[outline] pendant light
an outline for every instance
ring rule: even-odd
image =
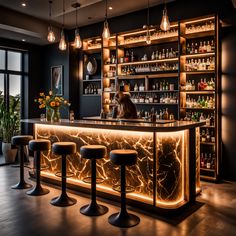
[[[75,34],[74,47],[76,48],[80,48],[82,47],[82,43],[81,38],[79,33],[78,22],[77,17],[78,19],[77,15],[78,7],[79,9],[80,5],[79,3],[76,3],[71,6],[75,8],[76,8],[76,25]]]
[[[145,39],[147,44],[151,44],[151,35],[150,31],[149,18],[149,0],[148,1],[147,16],[147,30]]]
[[[62,28],[60,41],[59,45],[59,49],[63,51],[66,50],[67,45],[66,44],[64,30],[64,24],[65,10],[65,4],[64,0],[63,1],[63,23]]]
[[[103,39],[109,39],[110,38],[110,34],[107,18],[107,0],[106,1],[106,5],[105,18],[103,31],[102,35]]]
[[[51,21],[51,17],[52,3],[54,2],[50,1],[49,2],[49,20],[50,24],[48,28],[48,32],[47,39],[50,43],[53,43],[55,40],[55,36],[54,32],[52,28]]]
[[[165,5],[163,10],[163,14],[161,24],[160,26],[161,30],[166,31],[168,31],[170,28],[170,23],[169,18],[167,14],[166,2],[165,0]]]

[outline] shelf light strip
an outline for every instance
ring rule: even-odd
[[[187,25],[200,22],[204,22],[210,20],[215,20],[215,19],[214,15],[213,17],[203,18],[205,19],[199,19],[191,21],[186,22]]]

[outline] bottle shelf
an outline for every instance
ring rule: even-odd
[[[133,48],[137,47],[148,46],[145,39],[141,40],[135,41],[134,40],[129,43],[127,43],[119,44],[118,47],[122,49],[127,48]],[[170,35],[172,36],[153,39],[151,36],[152,41],[152,45],[159,44],[167,43],[172,42],[176,42],[177,44],[178,40],[178,36],[176,35],[177,36]]]
[[[199,38],[211,36],[215,36],[215,30],[210,30],[206,31],[202,31],[187,33],[183,35],[180,36],[183,37],[187,39]]]
[[[214,126],[209,126],[205,125],[199,128],[210,128],[214,129],[216,127]]]
[[[102,96],[100,95],[102,94],[83,94],[83,96],[88,97]]]
[[[116,50],[116,45],[111,45],[113,46],[107,46],[103,47],[103,49],[114,50]]]
[[[180,92],[188,94],[215,94],[215,90],[180,90]]]
[[[102,49],[103,48],[99,47],[98,48],[84,49],[83,50],[84,53],[89,54],[101,53]]]
[[[215,56],[215,52],[208,52],[204,53],[199,53],[189,54],[181,55],[181,57],[186,57],[186,59],[196,58],[200,58],[204,57],[202,58],[206,57]]]
[[[101,79],[95,79],[91,80],[82,80],[83,83],[88,82],[88,83],[93,82],[101,82]]]
[[[202,71],[182,71],[182,73],[185,73],[189,75],[205,74],[215,74],[215,70],[206,70]]]
[[[117,78],[115,77],[103,77],[103,79],[115,80]]]
[[[140,91],[134,91],[132,90],[128,92],[133,93],[166,93],[179,92],[179,90],[164,90],[162,91],[158,90],[154,90]]]
[[[214,176],[213,178],[212,176],[200,175],[200,179],[203,180],[216,182],[215,181],[218,179]]]
[[[136,105],[163,105],[161,106],[170,105],[178,105],[178,103],[133,103]]]
[[[114,67],[118,65],[115,63],[111,63],[109,64],[104,64],[104,66],[113,66]]]
[[[168,62],[174,62],[178,61],[178,58],[176,57],[174,58],[170,58],[160,59],[154,60],[138,61],[134,62],[120,63],[117,65],[121,66],[134,65],[149,64],[157,63]]]
[[[214,146],[216,144],[212,142],[200,142],[201,145],[210,145]]]
[[[212,172],[215,172],[215,169],[208,168],[204,168],[200,167],[200,170]]]
[[[195,110],[215,110],[215,108],[195,108],[185,107],[181,107],[181,109]]]
[[[170,73],[170,72],[168,73],[163,73],[153,74],[137,75],[118,75],[118,78],[121,79],[138,79],[153,78],[166,78],[171,77],[169,78],[177,77],[178,79],[178,73],[174,72]]]

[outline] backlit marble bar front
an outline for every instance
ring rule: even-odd
[[[114,149],[134,149],[138,151],[138,161],[136,165],[132,167],[127,167],[127,184],[135,188],[134,192],[127,194],[127,198],[130,199],[130,204],[135,203],[146,204],[155,208],[176,209],[186,204],[186,203],[195,201],[196,189],[200,187],[199,169],[199,145],[200,147],[199,127],[205,124],[204,122],[192,122],[178,121],[170,123],[150,123],[118,121],[84,120],[80,120],[72,122],[65,120],[59,123],[42,122],[38,119],[30,119],[21,121],[34,124],[34,134],[36,138],[41,138],[48,139],[52,142],[65,141],[71,141],[77,143],[77,152],[75,155],[68,157],[68,171],[73,172],[74,176],[68,179],[69,184],[89,189],[90,185],[82,181],[84,177],[90,176],[90,162],[80,157],[79,149],[82,145],[93,144],[98,144],[105,145],[109,152]],[[97,162],[97,177],[105,179],[101,184],[97,185],[98,192],[103,193],[109,197],[115,196],[119,196],[119,193],[113,190],[112,186],[119,184],[119,168],[111,164],[108,157]],[[42,176],[49,180],[61,180],[54,175],[61,169],[61,164],[60,157],[54,155],[50,152],[42,154],[42,162],[50,167],[49,169],[42,172]]]

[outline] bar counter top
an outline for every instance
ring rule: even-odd
[[[24,123],[39,124],[51,125],[64,126],[79,127],[96,128],[103,129],[124,130],[140,131],[151,132],[164,132],[177,131],[199,127],[205,125],[205,122],[182,121],[165,121],[159,120],[161,121],[151,122],[143,121],[139,119],[135,120],[130,120],[106,119],[100,119],[100,117],[88,117],[82,120],[76,120],[72,122],[67,119],[62,119],[61,122],[53,123],[34,118],[35,119],[24,119],[20,121]]]

